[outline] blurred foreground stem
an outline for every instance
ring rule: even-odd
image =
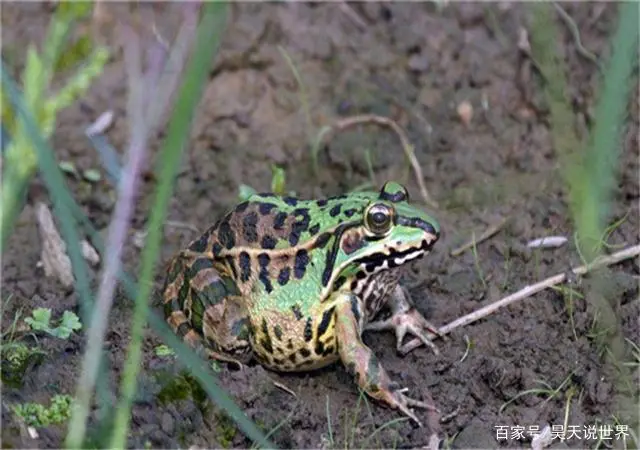
[[[611,39],[611,56],[606,67],[599,91],[595,114],[594,126],[586,143],[578,141],[573,125],[574,121],[573,113],[567,96],[565,66],[557,51],[558,33],[555,25],[552,5],[540,2],[532,5],[534,17],[531,40],[533,54],[544,76],[546,93],[550,109],[553,144],[562,164],[568,188],[569,204],[575,228],[579,239],[578,246],[585,263],[595,261],[602,249],[602,237],[611,208],[612,195],[616,185],[624,129],[632,86],[639,80],[632,75],[637,64],[639,2],[618,2],[618,25]],[[613,285],[604,268],[592,274],[587,282],[586,299],[597,324],[596,346],[605,351],[608,376],[615,384],[616,414],[621,423],[637,433],[638,427],[637,388],[624,361],[632,355],[625,342],[620,320],[616,313],[618,299]]]
[[[157,169],[159,174],[158,188],[151,211],[148,234],[142,256],[142,268],[132,324],[131,339],[124,369],[120,402],[117,409],[110,448],[125,448],[130,421],[131,407],[136,388],[136,383],[142,360],[142,340],[148,312],[148,300],[153,282],[154,268],[159,251],[164,219],[173,188],[173,182],[179,166],[180,157],[187,140],[191,123],[213,56],[221,40],[226,20],[227,4],[211,2],[203,5],[202,18],[197,30],[196,47],[191,57],[185,77],[178,93],[177,101],[170,120],[167,136],[163,143],[159,157]]]

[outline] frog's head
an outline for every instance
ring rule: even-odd
[[[392,269],[424,256],[432,247],[439,238],[440,230],[438,222],[425,212],[409,203],[409,196],[406,188],[397,182],[386,182],[378,193],[368,193],[363,195],[361,212],[356,221],[346,225],[340,237],[340,245],[336,250],[331,279],[332,283],[341,275],[348,275],[359,271],[369,275],[384,270]]]

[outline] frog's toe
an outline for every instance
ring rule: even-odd
[[[406,333],[409,332],[418,338],[427,346],[431,348],[436,355],[439,355],[439,350],[432,340],[436,337],[442,335],[438,330],[436,326],[427,321],[416,309],[412,309],[407,312],[396,317],[397,325],[396,324],[397,348],[398,352],[405,355],[416,347],[410,342],[403,344],[403,339]]]
[[[403,355],[416,348],[415,342],[411,341],[403,345],[404,336],[409,332],[420,339],[420,341],[432,349],[437,356],[439,353],[437,346],[431,341],[437,336],[441,336],[436,326],[427,321],[414,307],[404,312],[397,312],[387,319],[369,323],[365,328],[367,330],[382,330],[391,329],[395,330],[397,341],[397,351]]]
[[[402,389],[390,390],[386,392],[383,398],[390,406],[399,410],[421,427],[423,426],[421,422],[414,413],[412,407],[416,408],[427,409],[432,411],[439,412],[436,407],[422,401],[416,400],[405,395],[409,388],[404,388]]]

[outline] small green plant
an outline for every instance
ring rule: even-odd
[[[271,169],[272,171],[271,192],[281,196],[286,194],[286,174],[284,169],[276,165],[272,165]],[[256,189],[248,185],[240,184],[239,189],[239,197],[240,201],[246,201],[252,195],[257,193]],[[290,191],[288,195],[295,196],[295,192]]]
[[[24,99],[37,120],[37,124],[45,139],[49,139],[55,127],[57,117],[60,112],[80,99],[88,89],[95,78],[100,75],[110,56],[106,48],[93,45],[87,35],[74,43],[69,43],[69,31],[74,23],[89,15],[91,8],[91,3],[62,3],[51,20],[43,48],[40,53],[32,43],[25,49],[26,59],[22,77]],[[10,138],[3,154],[5,162],[0,193],[0,203],[4,206],[0,212],[0,249],[6,242],[14,223],[26,200],[26,187],[38,169],[38,159],[27,129],[22,121],[18,120],[18,116],[10,102],[4,102],[0,111],[3,124]],[[72,66],[78,68],[56,92],[52,92],[53,81],[56,75],[67,73]],[[3,88],[2,94],[7,95]]]
[[[23,419],[27,425],[35,427],[43,427],[54,424],[60,424],[65,422],[69,419],[72,400],[72,396],[66,395],[56,395],[51,399],[51,404],[48,408],[41,404],[37,403],[28,403],[13,405],[13,410],[16,415]]]
[[[36,308],[32,313],[32,317],[25,318],[25,322],[35,331],[43,331],[55,337],[67,340],[73,331],[81,329],[82,325],[77,315],[69,310],[65,311],[59,325],[55,327],[51,327],[51,310],[48,308]]]
[[[156,346],[155,348],[155,352],[156,356],[163,357],[175,356],[175,353],[171,348],[164,344]]]
[[[2,345],[0,352],[1,362],[1,374],[3,383],[17,387],[22,385],[25,372],[30,364],[38,362],[43,359],[46,354],[45,352],[36,347],[33,348],[21,342],[10,342]]]

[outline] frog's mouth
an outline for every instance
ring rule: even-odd
[[[429,252],[435,243],[435,239],[430,242],[426,239],[423,239],[420,245],[407,248],[403,250],[399,250],[393,247],[389,248],[387,252],[380,251],[364,257],[357,261],[362,264],[367,272],[374,273],[383,270],[395,268],[405,264],[410,261],[422,258],[425,254]]]

